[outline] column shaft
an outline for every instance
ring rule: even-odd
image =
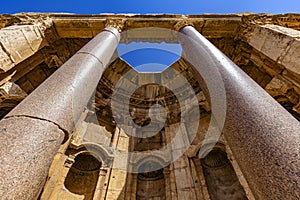
[[[186,58],[201,75],[207,75],[206,80],[210,79],[213,80],[216,74],[211,73],[213,69],[217,69],[220,73],[225,90],[226,96],[226,104],[227,110],[223,132],[234,155],[254,194],[257,199],[300,199],[300,154],[299,150],[300,146],[300,127],[299,122],[239,68],[191,26],[186,26],[179,31],[183,34],[181,41]],[[212,98],[218,98],[215,94]],[[210,98],[210,103],[214,100]],[[212,91],[207,91],[211,94]]]
[[[37,199],[45,180],[50,166],[54,156],[63,140],[71,133],[83,110],[93,93],[104,70],[116,48],[120,37],[116,28],[108,27],[94,38],[73,56],[42,84],[9,113],[0,123],[1,130],[0,137],[0,196],[4,199],[22,199],[26,200]]]

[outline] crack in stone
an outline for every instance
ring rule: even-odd
[[[93,54],[89,52],[83,51],[78,51],[80,52],[76,53],[77,55],[80,54],[86,54],[91,56],[95,58],[96,58],[97,61],[103,66],[104,66],[103,62],[96,56]]]
[[[5,47],[0,40],[0,46],[2,49],[4,53],[6,53],[9,58],[13,64],[15,63],[14,59],[13,59],[11,54]]]
[[[63,140],[62,143],[63,144],[68,140],[70,135],[68,131],[63,128],[58,124],[54,122],[47,119],[42,118],[34,116],[26,115],[11,115],[13,116],[8,116],[3,119],[5,119],[21,117],[24,117],[34,119],[40,120],[44,121],[49,122],[57,126],[64,134],[65,135]]]

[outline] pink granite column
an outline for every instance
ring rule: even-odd
[[[0,199],[11,199],[26,200],[37,199],[45,181],[50,166],[54,156],[63,140],[67,138],[73,129],[89,99],[93,93],[103,72],[118,44],[120,37],[118,30],[111,27],[107,27],[73,56],[41,85],[0,121]]]
[[[217,77],[211,73],[213,68],[218,70],[225,88],[227,109],[223,132],[227,141],[249,185],[257,199],[286,199],[293,200],[300,199],[300,123],[239,68],[198,32],[191,26],[186,26],[179,30],[185,36],[180,38],[186,58],[201,75],[206,74],[205,80],[213,80]],[[219,97],[215,94],[214,99]]]

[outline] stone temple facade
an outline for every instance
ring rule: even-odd
[[[0,14],[0,200],[90,200],[113,199],[192,200],[296,200],[300,198],[300,14],[285,14],[279,15],[246,13],[226,15],[207,14],[203,15],[117,15],[111,14],[89,15],[30,13],[22,13],[13,15]],[[168,73],[138,73],[126,61],[119,57],[116,47],[121,43],[137,42],[182,44],[183,55],[167,68]],[[159,128],[160,108],[152,105],[158,105],[166,111],[163,126]],[[122,116],[122,111],[128,109],[129,117]],[[182,102],[196,102],[196,108],[191,105]],[[156,129],[155,135],[147,134]],[[122,87],[117,87],[120,82]]]

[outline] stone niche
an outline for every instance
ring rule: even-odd
[[[77,194],[83,196],[84,196],[84,200],[92,200],[93,198],[97,183],[100,169],[101,165],[101,162],[91,155],[87,154],[80,154],[75,157],[75,161],[68,173],[64,182],[64,186],[70,193]],[[73,196],[69,199],[74,198]]]

